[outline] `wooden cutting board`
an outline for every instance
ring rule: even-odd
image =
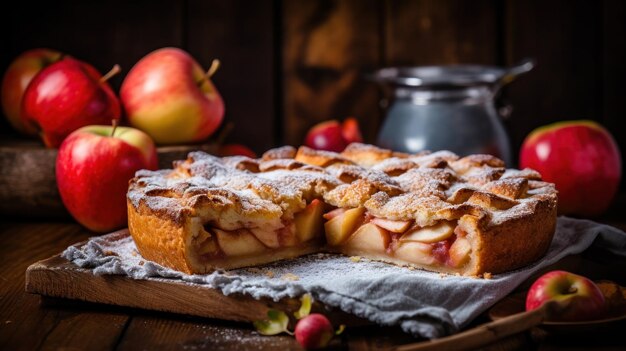
[[[59,255],[32,264],[26,271],[26,291],[33,294],[121,306],[176,313],[227,320],[247,322],[265,319],[269,309],[279,309],[291,314],[300,307],[300,299],[288,298],[276,302],[270,299],[257,300],[247,295],[235,294],[226,296],[219,291],[201,284],[196,284],[173,279],[157,278],[149,278],[142,280],[133,279],[122,275],[94,275],[90,269],[80,268]],[[371,322],[315,302],[312,308],[313,312],[322,312],[338,323],[354,326],[371,324]]]

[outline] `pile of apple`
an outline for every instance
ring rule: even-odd
[[[59,149],[56,164],[57,183],[63,203],[76,220],[91,230],[103,232],[126,226],[127,221],[125,196],[129,179],[140,169],[156,169],[158,165],[155,144],[195,143],[207,139],[221,124],[224,113],[224,102],[210,79],[217,68],[217,60],[207,72],[185,51],[175,48],[162,48],[149,54],[136,63],[123,81],[118,98],[107,81],[120,70],[117,65],[104,76],[90,64],[54,50],[36,49],[25,52],[14,60],[4,75],[1,94],[4,113],[13,127],[25,135],[39,135],[47,147]],[[129,127],[117,127],[122,118],[123,112]],[[235,148],[227,153],[251,152]]]

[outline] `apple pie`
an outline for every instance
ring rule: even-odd
[[[542,258],[551,242],[556,224],[557,193],[553,184],[541,181],[541,175],[532,169],[506,169],[500,159],[487,155],[471,155],[462,158],[448,151],[413,154],[399,153],[365,144],[353,143],[340,153],[313,150],[304,146],[297,149],[289,146],[269,150],[259,159],[237,156],[220,158],[201,152],[191,152],[186,160],[174,162],[173,169],[154,171],[140,170],[130,182],[128,194],[129,229],[139,251],[144,258],[186,273],[205,273],[213,270],[254,266],[320,251],[345,254],[438,272],[475,276],[515,269]]]

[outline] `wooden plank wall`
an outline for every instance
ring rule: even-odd
[[[532,0],[507,2],[505,29],[506,63],[510,64],[527,56],[536,58],[538,64],[535,71],[511,85],[507,93],[516,109],[509,122],[509,127],[517,147],[525,135],[534,127],[559,120],[578,119],[590,119],[602,121],[601,91],[602,77],[601,59],[602,55],[601,38],[601,9],[597,3],[589,1],[569,1],[565,0],[549,1]],[[559,21],[553,20],[558,15]],[[554,14],[548,16],[542,14]]]
[[[364,82],[363,71],[379,66],[381,62],[380,53],[381,39],[379,35],[380,23],[380,4],[373,0],[323,1],[315,2],[302,0],[284,2],[282,15],[284,20],[283,65],[285,142],[294,145],[301,144],[305,133],[315,123],[332,118],[341,119],[351,115],[356,116],[362,124],[363,131],[368,138],[373,138],[377,129],[379,114],[377,106],[378,94],[376,87]]]
[[[505,89],[503,97],[515,106],[513,114],[506,124],[515,151],[529,131],[542,124],[565,119],[591,119],[599,121],[608,127],[626,152],[626,109],[622,101],[625,66],[626,11],[621,0],[588,1],[576,0],[482,0],[468,1],[446,0],[178,0],[158,2],[147,0],[80,1],[68,0],[57,2],[18,2],[0,14],[0,70],[4,71],[12,59],[26,49],[43,46],[56,48],[92,63],[101,71],[106,71],[115,63],[120,63],[126,73],[140,57],[161,46],[185,47],[205,68],[213,58],[221,58],[223,66],[214,79],[226,102],[226,119],[236,124],[229,141],[244,143],[259,151],[284,143],[300,144],[307,129],[322,120],[355,116],[360,120],[367,141],[373,142],[381,122],[380,93],[377,87],[363,79],[363,74],[381,66],[467,63],[510,65],[526,57],[534,57],[538,63],[537,68]],[[1,122],[2,135],[10,135],[8,124]],[[123,74],[111,81],[118,89]]]

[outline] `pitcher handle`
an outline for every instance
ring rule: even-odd
[[[520,75],[528,72],[532,70],[536,65],[536,61],[531,58],[525,58],[517,64],[507,68],[501,78],[495,83],[494,88],[494,92],[498,92],[503,86],[511,82]]]

